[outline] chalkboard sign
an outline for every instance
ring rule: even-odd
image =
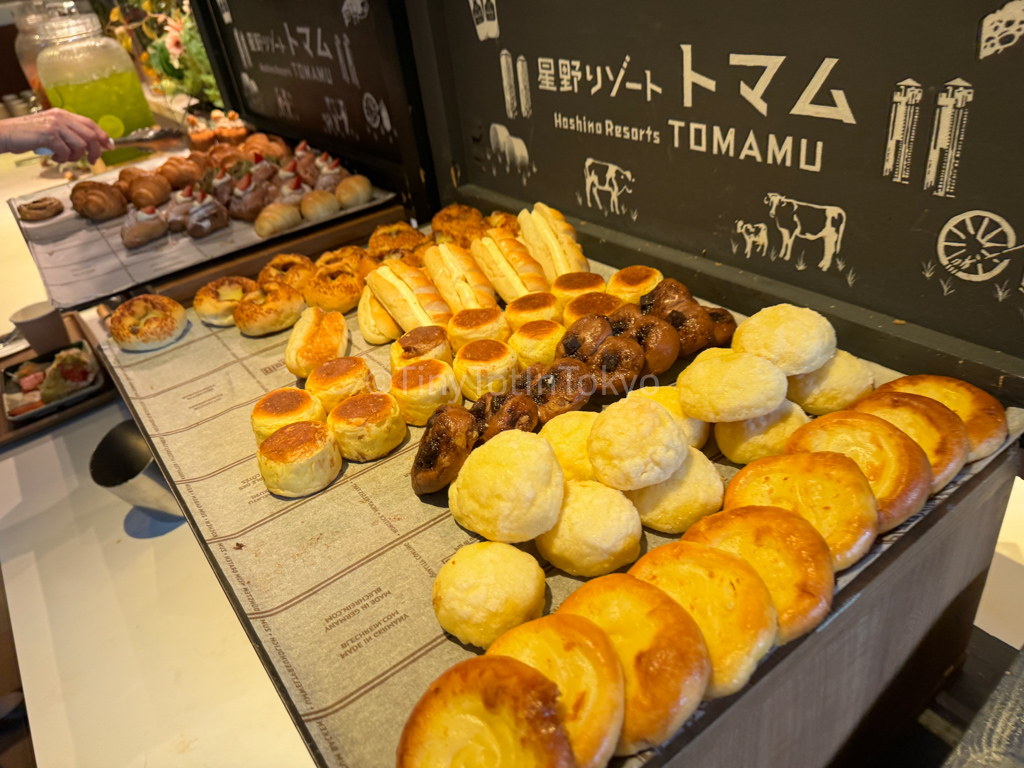
[[[723,4],[593,0],[447,0],[429,13],[434,47],[450,60],[439,66],[442,86],[450,101],[451,177],[459,184],[473,183],[524,200],[544,200],[571,215],[873,309],[1019,357],[1024,355],[1024,3],[1019,0],[945,0],[820,4],[802,2]]]
[[[293,139],[306,139],[314,147],[326,149],[366,172],[376,183],[402,193],[405,203],[425,217],[436,204],[425,131],[403,14],[392,16],[387,3],[370,3],[364,0],[198,0],[192,3],[225,101],[251,124]]]

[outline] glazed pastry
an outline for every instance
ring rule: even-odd
[[[670,278],[661,281],[654,290],[640,297],[641,312],[646,315],[652,315],[666,321],[676,329],[680,342],[680,355],[689,356],[716,342],[716,322],[705,308],[695,301],[686,286]],[[728,327],[728,318],[721,317]]]
[[[473,259],[504,301],[509,302],[528,293],[548,290],[548,285],[541,267],[529,254],[525,246],[508,230],[494,229],[487,231],[486,235],[472,242],[471,251]]]
[[[200,239],[214,232],[228,227],[230,220],[228,209],[215,198],[200,191],[196,197],[195,203],[191,209],[186,228],[188,235],[194,239]]]
[[[165,235],[168,230],[168,224],[154,206],[129,212],[120,231],[121,240],[125,247],[130,249],[137,248]]]
[[[335,159],[328,165],[320,169],[320,173],[314,186],[314,190],[326,191],[333,196],[339,183],[350,175],[348,172],[341,164],[340,159]]]
[[[589,264],[576,241],[576,232],[560,212],[541,203],[535,203],[533,212],[521,211],[518,218],[522,231],[522,238],[534,259],[540,263],[544,271],[547,280],[550,284],[560,275],[573,272],[590,272]]]
[[[156,171],[165,178],[174,189],[181,189],[188,185],[197,183],[203,175],[198,165],[192,161],[182,157],[171,157]]]
[[[410,473],[413,491],[419,496],[441,490],[454,481],[480,435],[477,420],[466,408],[457,404],[442,404],[435,410],[426,423]]]
[[[276,187],[277,185],[276,180],[279,170],[279,166],[268,160],[258,153],[252,154],[252,166],[250,171],[254,182],[258,184],[269,183]]]
[[[365,204],[372,199],[373,189],[371,182],[365,175],[353,175],[342,179],[335,188],[335,196],[341,208],[346,209]]]
[[[216,142],[217,138],[215,133],[209,126],[200,123],[196,117],[192,115],[188,115],[187,119],[189,126],[189,138],[192,149],[204,152],[208,151]]]
[[[643,315],[637,304],[627,303],[611,314],[608,318],[613,335],[629,337],[638,343],[644,351],[645,361],[641,373],[642,377],[650,375],[656,376],[666,371],[675,363],[680,351],[678,336],[673,328],[665,321],[655,317]]]
[[[539,422],[538,408],[530,397],[521,393],[504,392],[500,393],[486,392],[470,407],[470,413],[476,418],[478,437],[473,447],[479,447],[498,434],[506,430],[515,429],[525,432],[532,432]]]
[[[382,256],[394,250],[410,250],[416,246],[430,240],[424,234],[415,229],[405,222],[398,222],[391,224],[378,226],[370,236],[366,249],[374,256]]]
[[[49,197],[43,197],[17,206],[18,213],[21,220],[31,222],[47,220],[56,216],[64,211],[64,207],[62,203],[55,198]]]
[[[432,229],[436,243],[452,242],[464,249],[471,248],[472,241],[485,235],[488,227],[481,212],[475,208],[455,203],[444,208],[435,215],[432,220]]]
[[[313,221],[327,219],[339,212],[340,206],[334,195],[329,192],[318,189],[310,192],[302,197],[300,209],[303,218]]]
[[[539,363],[531,366],[518,376],[513,385],[513,392],[521,392],[531,397],[538,406],[539,423],[544,424],[556,416],[582,408],[589,400],[595,389],[593,379],[587,366],[580,361],[569,358],[559,358],[549,365]]]
[[[193,300],[193,308],[201,320],[209,325],[220,326],[231,326],[235,324],[233,315],[235,307],[245,294],[257,290],[260,286],[254,281],[245,277],[227,276],[213,281],[202,287],[196,294]]]
[[[246,173],[235,185],[228,207],[231,218],[250,222],[254,222],[265,207],[266,188],[253,182],[251,174]],[[296,208],[294,213],[299,214]]]
[[[269,261],[260,272],[256,281],[261,284],[267,282],[282,282],[301,292],[313,277],[316,267],[308,257],[298,254],[279,254]]]
[[[111,316],[109,325],[111,336],[120,348],[130,351],[151,351],[166,346],[175,341],[186,331],[188,322],[184,307],[172,299],[163,296],[151,294],[143,294],[120,304]]]
[[[105,221],[125,214],[127,210],[127,202],[125,198],[117,188],[111,185],[89,181],[78,182],[72,189],[70,197],[73,208],[80,215],[93,221]]]
[[[598,391],[607,394],[624,394],[638,380],[647,360],[643,347],[629,335],[615,336],[608,318],[595,315],[590,315],[582,318],[569,327],[555,349],[555,358],[574,358],[586,364]],[[591,294],[595,296],[604,296],[608,294]]]
[[[730,344],[737,328],[737,324],[731,312],[725,309],[717,307],[704,307],[713,324],[712,328],[710,346],[717,347],[728,347]]]

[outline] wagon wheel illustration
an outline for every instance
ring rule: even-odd
[[[1024,246],[1015,248],[1016,236],[1014,229],[1003,217],[988,211],[972,210],[953,217],[940,229],[937,244],[937,253],[939,261],[950,273],[963,280],[974,282],[986,281],[1000,274],[1010,262],[1009,254]]]

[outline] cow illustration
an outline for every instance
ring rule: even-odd
[[[615,164],[588,158],[585,163],[585,189],[587,206],[591,208],[591,194],[598,209],[604,211],[599,192],[609,192],[609,211],[616,214],[622,213],[619,199],[621,194],[630,194],[633,190],[626,184],[634,181],[632,173]]]
[[[757,251],[759,255],[763,257],[766,253],[769,245],[767,227],[764,223],[749,224],[741,220],[736,220],[736,232],[740,234],[743,238],[745,243],[745,254],[748,259],[751,257],[752,251]]]
[[[839,253],[846,220],[846,213],[837,206],[819,205],[801,202],[785,197],[777,193],[768,193],[763,201],[769,206],[769,216],[773,218],[782,238],[780,257],[789,262],[791,255],[794,241],[797,237],[806,240],[823,240],[823,256],[817,267],[826,272],[831,265],[833,256]]]

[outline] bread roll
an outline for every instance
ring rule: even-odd
[[[278,202],[273,202],[263,208],[255,218],[254,227],[257,235],[262,238],[268,238],[284,232],[300,224],[302,220],[302,216],[298,207]]]
[[[435,359],[427,359],[413,363],[398,370],[392,377],[389,391],[398,403],[404,420],[410,425],[423,426],[438,406],[447,403],[460,404],[462,399],[456,379],[451,367],[445,362]]]
[[[723,505],[724,509],[751,506],[773,506],[791,510],[801,515],[822,535],[829,549],[834,569],[842,570],[853,565],[870,550],[878,532],[878,514],[874,495],[866,477],[854,461],[843,454],[831,452],[818,452],[775,456],[755,461],[736,474],[727,486]]]
[[[606,284],[604,278],[597,273],[585,272],[572,272],[558,276],[551,285],[550,292],[556,297],[559,311],[564,313],[564,307],[567,302],[576,297],[588,293],[606,291]]]
[[[559,687],[558,713],[571,745],[577,768],[604,768],[613,754],[621,731],[624,715],[624,677],[615,649],[605,632],[590,620],[583,617],[567,613],[545,616],[511,629],[496,640],[488,649],[487,654],[514,658],[533,667]]]
[[[505,768],[528,765],[537,768],[575,768],[573,754],[558,715],[559,691],[556,685],[535,669],[515,659],[496,655],[470,658],[453,666],[432,683],[411,713],[402,733],[397,752],[397,768],[432,768],[442,766],[471,765],[474,755],[481,755],[481,765]]]
[[[632,490],[656,484],[668,479],[686,460],[688,447],[682,430],[669,412],[652,400],[636,398],[617,401],[606,408],[595,421],[588,439],[588,453],[597,480],[618,490]]]
[[[321,421],[299,421],[285,426],[277,430],[259,445],[257,456],[260,473],[268,490],[277,495],[287,497],[307,496],[326,488],[340,473],[343,461],[330,429]]]
[[[485,237],[473,241],[471,245],[471,254],[477,265],[493,286],[498,295],[507,303],[531,292],[547,291],[548,287],[543,270],[539,263],[531,257],[525,246],[510,231],[498,229],[490,229]]]
[[[711,671],[708,650],[697,624],[688,612],[663,591],[627,574],[610,574],[585,583],[568,597],[559,608],[556,615],[577,615],[591,620],[607,634],[616,650],[624,674],[625,688],[625,712],[623,726],[614,754],[624,756],[665,743],[694,712],[704,696]]]
[[[501,310],[496,306],[486,308],[466,309],[456,313],[448,323],[448,332],[452,349],[457,352],[461,347],[470,342],[481,339],[490,339],[501,342],[507,342],[511,334],[511,329]]]
[[[936,494],[950,482],[965,465],[970,448],[969,436],[965,425],[955,413],[938,401],[928,397],[895,391],[881,391],[862,399],[851,409],[877,416],[893,424],[909,436],[925,451],[932,469],[933,478],[929,493]]]
[[[371,200],[373,191],[372,184],[366,176],[356,174],[345,178],[341,180],[335,190],[335,197],[343,210],[365,204]]]
[[[723,481],[713,463],[699,450],[688,445],[687,457],[667,479],[647,487],[625,492],[638,511],[643,524],[651,529],[670,534],[682,533],[698,520],[721,509],[724,490]]]
[[[257,282],[262,285],[267,282],[278,282],[286,284],[301,293],[315,273],[316,268],[311,260],[306,256],[298,254],[279,254],[271,259],[263,268],[258,275]]]
[[[390,349],[390,367],[392,375],[398,372],[403,367],[422,360],[439,360],[451,366],[453,359],[447,332],[440,326],[429,325],[416,328],[401,336],[393,343]]]
[[[525,295],[512,301],[506,306],[505,315],[508,322],[514,332],[526,323],[539,320],[548,320],[559,322],[562,316],[557,307],[557,301],[552,294],[544,292],[537,292]]]
[[[423,325],[446,325],[451,318],[451,311],[434,286],[422,271],[395,260],[390,260],[366,277],[366,282],[373,294],[406,332]]]
[[[712,670],[704,697],[711,699],[730,695],[740,690],[749,680],[758,662],[773,646],[777,633],[777,614],[770,594],[764,582],[751,565],[730,553],[687,541],[678,541],[653,548],[630,568],[629,575],[659,588],[680,604],[698,624],[707,648]]]
[[[303,218],[312,221],[317,221],[329,218],[340,211],[340,203],[332,192],[320,189],[315,189],[305,194],[301,201],[300,210]]]
[[[659,270],[643,265],[634,265],[619,270],[610,277],[607,286],[607,292],[619,298],[624,303],[639,304],[641,296],[650,292],[662,281],[663,275]]]
[[[360,332],[366,342],[372,345],[382,345],[394,340],[401,336],[402,330],[379,301],[372,294],[368,286],[364,286],[358,305],[357,318]]]
[[[439,570],[432,589],[432,603],[438,622],[444,630],[454,635],[463,643],[486,648],[508,630],[540,616],[543,612],[545,597],[545,580],[543,570],[531,555],[505,543],[480,542],[462,547]]]
[[[463,204],[453,203],[440,210],[432,219],[431,223],[435,241],[439,243],[452,242],[464,248],[469,248],[473,240],[483,236],[488,228],[483,216],[479,210]]]
[[[188,326],[187,316],[184,307],[176,301],[168,297],[152,294],[143,294],[130,299],[120,304],[111,316],[109,327],[111,336],[119,347],[128,351],[151,351],[171,344],[184,334]]]
[[[778,617],[778,643],[784,644],[811,631],[824,619],[830,609],[835,585],[831,556],[826,542],[814,527],[800,515],[787,509],[769,506],[747,506],[734,508],[704,518],[690,527],[682,539],[729,552],[745,560],[761,576],[771,595]]]
[[[783,453],[788,439],[793,432],[811,420],[795,403],[785,400],[778,408],[766,415],[737,422],[719,423],[715,425],[715,434],[717,445],[727,459],[736,464],[748,464],[759,459]]]
[[[329,312],[317,307],[310,307],[304,310],[291,332],[285,352],[285,363],[289,371],[299,378],[306,378],[316,368],[330,360],[342,357],[346,354],[349,341],[349,334],[344,315],[339,312]]]
[[[598,416],[597,412],[585,411],[571,411],[556,416],[543,425],[539,434],[549,442],[563,471],[565,481],[584,481],[595,480],[593,468],[590,462],[587,441],[594,422]]]
[[[970,441],[970,451],[966,461],[972,462],[988,456],[995,452],[1007,438],[1008,430],[1005,411],[997,399],[979,388],[960,380],[943,376],[923,375],[901,377],[879,387],[879,391],[895,391],[929,397],[938,401],[954,412],[965,423]]]
[[[361,393],[345,399],[329,412],[326,423],[331,429],[343,458],[354,461],[370,461],[384,456],[401,444],[408,431],[397,403],[389,393]]]
[[[258,445],[283,426],[301,421],[325,421],[326,413],[320,401],[307,391],[292,387],[285,387],[271,391],[258,400],[251,414],[251,424]]]
[[[228,276],[213,281],[202,287],[196,294],[193,300],[193,307],[200,319],[205,323],[216,326],[234,326],[233,311],[244,294],[259,289],[257,282],[244,277]]]
[[[487,392],[499,393],[509,391],[517,370],[516,354],[508,345],[498,341],[487,339],[482,339],[465,344],[455,355],[453,369],[464,397],[468,400],[477,401]]]
[[[468,251],[454,244],[445,243],[428,249],[423,258],[424,270],[453,313],[466,309],[472,309],[496,306],[494,290],[484,273],[480,271]]]
[[[618,297],[606,292],[592,292],[575,297],[568,301],[563,308],[562,318],[564,325],[568,328],[575,322],[583,317],[590,315],[608,316],[621,307],[624,302]]]
[[[794,432],[787,443],[786,453],[801,453],[831,451],[844,454],[855,461],[867,478],[876,498],[879,520],[879,531],[884,533],[898,526],[921,509],[927,499],[933,478],[927,455],[910,437],[887,421],[871,414],[846,410],[822,416]]]
[[[816,370],[806,374],[789,377],[787,397],[809,414],[817,416],[848,408],[857,400],[871,392],[874,386],[874,378],[871,370],[865,362],[842,350],[838,350],[825,364]]]
[[[304,294],[308,304],[328,310],[346,313],[357,305],[365,283],[357,268],[347,263],[336,263],[319,267],[305,287]]]
[[[372,392],[374,388],[372,371],[362,357],[340,357],[328,361],[320,365],[309,374],[305,383],[305,390],[321,403],[325,412],[329,413],[343,401],[358,394]]]
[[[550,444],[538,435],[517,430],[509,430],[500,433],[471,453],[463,465],[455,482],[449,486],[449,503],[452,515],[460,525],[491,540],[512,543],[530,540],[550,529],[557,522],[563,498],[563,474]]]
[[[535,203],[533,212],[521,211],[518,217],[522,237],[531,255],[543,268],[546,280],[550,284],[560,275],[572,272],[589,272],[589,265],[578,245],[575,231],[560,212],[541,203]]]
[[[539,320],[525,323],[518,328],[508,341],[509,345],[517,355],[518,369],[520,373],[536,363],[551,364],[555,358],[555,351],[566,331],[565,327],[551,320]]]
[[[768,361],[756,355],[716,350],[713,356],[707,350],[681,372],[677,380],[681,408],[689,415],[707,422],[726,422],[741,421],[766,415],[776,410],[786,400],[787,382],[784,372]]]
[[[539,554],[551,564],[571,575],[587,577],[601,576],[635,561],[640,553],[641,522],[635,506],[622,493],[593,480],[577,481],[565,481],[563,502],[558,521],[550,530],[538,536],[535,540]],[[600,510],[600,514],[595,516],[595,510]]]
[[[263,336],[289,328],[295,324],[306,306],[302,294],[285,284],[270,281],[263,284],[256,290],[245,294],[236,306],[233,315],[235,324],[243,334],[251,336]]]
[[[419,244],[429,240],[427,236],[404,221],[378,226],[371,235],[368,241],[367,248],[373,256],[382,256],[394,250],[411,250]]]
[[[642,397],[651,399],[663,406],[672,414],[682,429],[690,446],[699,449],[703,447],[710,433],[710,425],[706,422],[689,416],[684,412],[680,403],[678,389],[674,386],[646,386],[629,391],[626,397]]]
[[[761,310],[738,325],[732,340],[732,348],[739,352],[748,352],[761,356],[775,364],[787,377],[809,373],[822,367],[836,351],[836,339],[835,332],[828,320],[817,312],[789,304],[779,304]]]

